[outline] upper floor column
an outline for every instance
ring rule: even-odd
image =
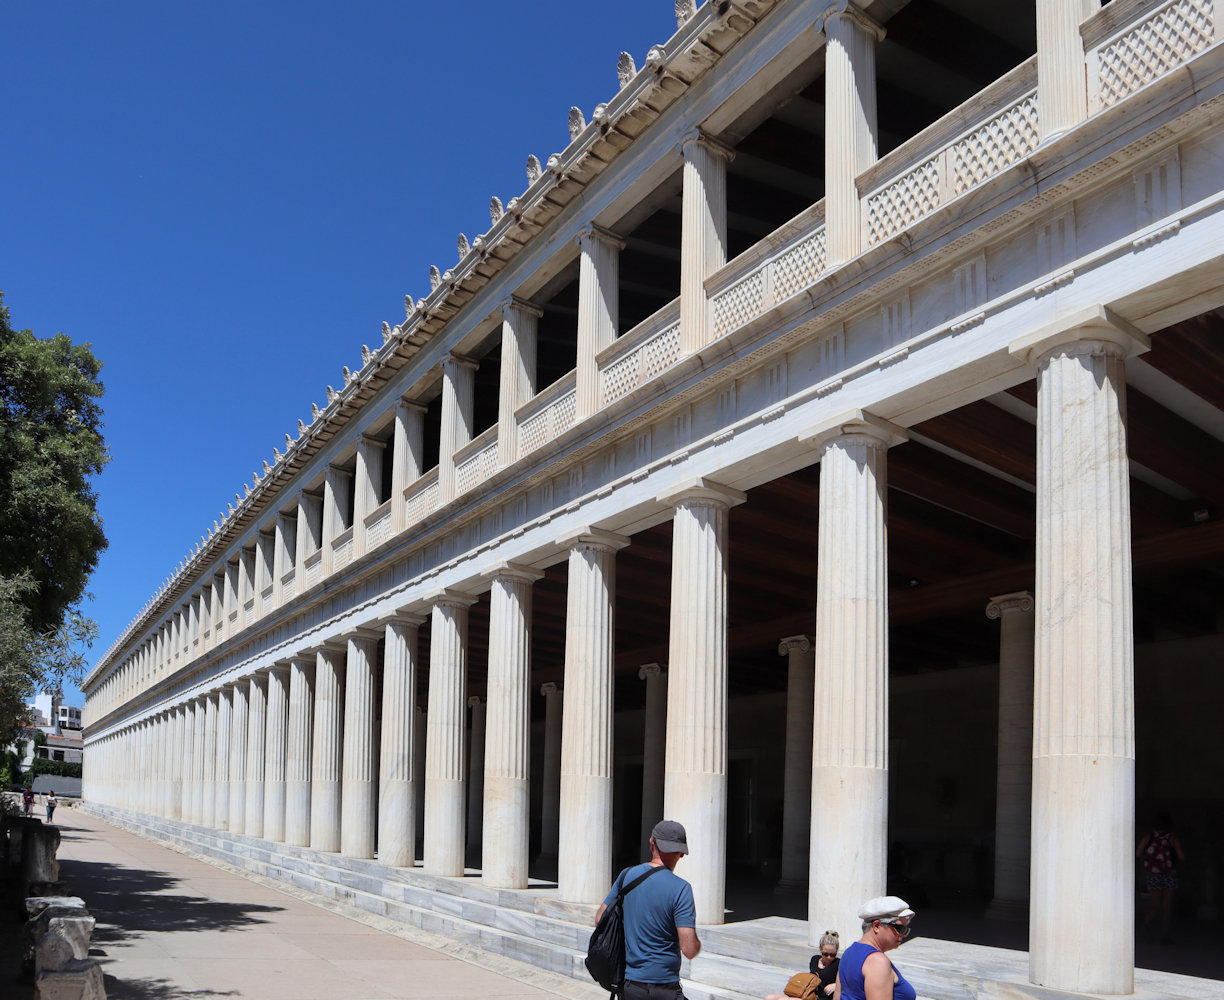
[[[397,533],[407,528],[407,503],[405,495],[406,488],[421,476],[423,469],[424,425],[425,407],[401,398],[395,408],[391,494],[393,531]]]
[[[362,434],[358,443],[356,463],[353,524],[354,556],[362,555],[367,550],[366,519],[379,505],[378,498],[382,491],[382,456],[386,442]]]
[[[349,482],[352,475],[348,470],[329,464],[325,478],[322,522],[322,575],[327,576],[332,572],[336,536],[342,532],[349,521],[351,513],[350,506]]]
[[[528,302],[512,296],[502,304],[502,332],[498,432],[499,466],[505,467],[517,459],[517,424],[514,412],[535,395],[537,368],[537,323],[542,312]]]
[[[439,505],[449,502],[455,496],[455,453],[472,439],[474,412],[474,374],[478,366],[474,361],[454,353],[449,353],[442,363],[443,379],[438,477],[439,487]]]
[[[693,130],[681,143],[683,159],[680,314],[680,354],[686,355],[697,351],[709,341],[711,333],[708,301],[704,281],[727,262],[726,165],[735,156],[732,150],[699,130]]]
[[[580,419],[595,412],[599,406],[599,376],[596,360],[597,355],[615,340],[619,321],[619,253],[624,247],[624,241],[614,233],[593,224],[584,228],[578,238],[580,248],[579,307],[577,338],[576,415]]]
[[[1099,305],[1067,317],[1012,344],[1010,350],[1037,370],[1036,546],[1032,830],[1029,973],[1033,983],[1065,991],[1108,994],[1133,992],[1134,898],[1133,873],[1135,777],[1134,652],[1129,462],[1127,448],[1125,359],[1149,349],[1147,336]],[[1057,951],[1085,912],[1110,913],[1110,920],[1096,932],[1090,955]]]
[[[855,178],[876,162],[878,154],[875,48],[884,35],[883,29],[847,0],[839,0],[824,13],[826,106],[825,157],[825,180],[826,260],[829,267],[845,262],[858,254],[861,248],[859,199]]]
[[[1087,80],[1084,48],[1079,28],[1082,22],[1100,8],[1100,0],[1036,0],[1036,16],[1039,131],[1041,141],[1068,129],[1086,119],[1088,112]]]
[[[273,563],[274,605],[279,606],[293,596],[295,590],[297,537],[298,523],[297,516],[298,502],[292,514],[285,511],[278,512],[275,518],[274,554]],[[292,571],[294,575],[286,582],[286,578]]]

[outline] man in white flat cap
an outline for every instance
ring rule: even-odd
[[[621,888],[648,874],[631,892],[626,893],[623,904],[626,964],[622,1000],[685,1000],[679,978],[681,955],[692,960],[701,951],[701,944],[695,931],[695,907],[690,883],[673,873],[677,863],[688,851],[686,830],[679,822],[664,820],[654,826],[650,839],[651,861],[621,871],[597,913],[596,925],[616,898]]]
[[[916,990],[903,977],[884,953],[898,947],[909,934],[915,913],[904,900],[896,896],[880,896],[866,901],[859,910],[863,933],[862,938],[847,948],[840,961],[838,976],[841,1000],[916,1000]]]

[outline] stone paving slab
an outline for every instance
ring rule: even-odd
[[[210,1000],[221,997],[260,1000],[424,1000],[479,997],[485,1000],[522,1000],[563,997],[573,1000],[604,1000],[600,988],[472,947],[246,872],[141,838],[75,808],[57,816],[63,838],[59,853],[62,877],[84,899],[98,922],[91,952],[103,963],[108,1000]]]

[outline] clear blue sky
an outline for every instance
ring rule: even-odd
[[[341,378],[341,366],[360,367],[360,346],[381,343],[380,323],[401,320],[403,296],[427,294],[429,265],[453,266],[458,232],[472,237],[489,229],[489,197],[508,199],[524,191],[527,154],[544,159],[568,145],[568,107],[578,105],[586,115],[617,92],[616,61],[624,49],[642,66],[648,49],[675,32],[673,0],[455,0],[449,3],[231,0],[88,3],[6,3],[0,11],[0,280],[15,327],[90,343],[103,363],[105,432],[112,459],[97,485],[109,545],[93,578],[87,608],[102,630],[89,661],[97,660],[255,470]]]

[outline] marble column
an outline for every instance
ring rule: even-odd
[[[387,442],[363,434],[359,439],[355,475],[355,489],[353,526],[354,558],[365,553],[368,549],[365,520],[380,504],[378,498],[382,491],[382,454]]]
[[[800,436],[820,452],[815,658],[816,662],[808,926],[810,943],[816,944],[825,928],[858,928],[857,908],[863,901],[886,892],[888,749],[888,589],[886,528],[887,448],[906,439],[904,430],[862,411],[852,411]]]
[[[474,375],[477,368],[476,362],[451,352],[442,360],[443,382],[438,475],[440,505],[449,502],[455,495],[455,471],[454,454],[472,439],[474,408]]]
[[[544,750],[541,785],[542,797],[540,859],[548,862],[555,861],[558,856],[561,756],[563,705],[563,690],[553,681],[542,683],[540,692],[545,698],[545,721]]]
[[[537,347],[537,323],[542,311],[527,302],[512,296],[501,305],[502,331],[498,431],[499,466],[505,467],[517,460],[517,436],[518,426],[514,412],[531,399],[536,393]]]
[[[215,785],[215,828],[224,831],[229,829],[229,785],[230,751],[232,724],[232,704],[230,692],[226,687],[217,692],[217,715]]]
[[[308,654],[301,654],[290,660],[286,773],[285,844],[305,847],[310,845],[311,765],[315,658]]]
[[[1036,0],[1037,74],[1037,88],[1040,113],[1038,125],[1041,141],[1083,122],[1088,116],[1087,78],[1084,45],[1080,32],[1080,24],[1100,8],[1100,0]]]
[[[1026,591],[992,597],[986,608],[987,617],[1000,621],[999,692],[994,881],[994,895],[988,911],[989,916],[1004,917],[1025,915],[1028,906],[1032,771],[1033,662],[1034,649],[1033,595]]]
[[[264,837],[269,840],[284,842],[285,830],[286,771],[289,673],[287,665],[279,664],[268,670],[264,778]]]
[[[784,752],[782,858],[779,889],[806,889],[808,882],[810,839],[810,826],[813,812],[811,795],[815,666],[812,644],[806,635],[783,637],[777,651],[788,658],[785,746]]]
[[[184,820],[183,801],[184,777],[188,762],[187,729],[187,708],[179,704],[171,712],[172,726],[171,730],[172,738],[171,750],[172,754],[168,811],[168,818],[175,820]]]
[[[1013,343],[1011,352],[1037,368],[1037,513],[1035,613],[1032,845],[1029,973],[1033,983],[1068,992],[1123,994],[1133,991],[1134,941],[1134,672],[1129,473],[1126,436],[1125,359],[1148,348],[1148,338],[1106,309],[1096,306]],[[1094,932],[1092,949],[1066,948],[1066,942],[1082,928],[1085,913],[1109,915]]]
[[[486,713],[484,700],[477,696],[471,696],[466,700],[470,711],[467,782],[466,842],[468,851],[480,852],[483,814]]]
[[[311,775],[310,848],[321,851],[339,852],[341,845],[341,760],[344,705],[344,652],[338,647],[329,646],[318,650],[316,656]]]
[[[248,682],[242,681],[232,687],[232,711],[228,802],[229,818],[229,830],[240,835],[246,831],[246,779],[247,773],[249,710],[248,701]]]
[[[341,855],[355,858],[373,858],[375,851],[377,793],[376,750],[378,745],[374,712],[374,682],[378,632],[361,629],[347,633],[346,679],[345,683],[341,805]]]
[[[432,597],[427,743],[426,747],[424,865],[426,874],[461,877],[464,873],[464,841],[465,798],[464,775],[465,700],[468,611],[475,598],[455,591],[444,591]]]
[[[642,811],[639,844],[644,854],[649,852],[648,841],[655,824],[664,818],[667,709],[667,675],[660,663],[652,663],[639,667],[638,677],[646,683],[644,719],[642,799]]]
[[[397,534],[407,528],[407,503],[405,495],[405,489],[421,475],[423,462],[423,429],[425,408],[401,398],[396,404],[393,449],[392,487],[391,492],[393,529]]]
[[[385,625],[381,742],[379,767],[378,858],[384,865],[411,868],[415,862],[416,800],[415,762],[415,740],[418,633],[422,618],[405,614],[399,614]]]
[[[576,374],[576,418],[580,419],[593,413],[599,408],[599,373],[595,357],[616,339],[619,321],[619,254],[625,244],[621,238],[607,230],[592,224],[585,227],[579,235],[580,258]]]
[[[726,165],[735,156],[732,150],[699,130],[693,130],[682,141],[683,169],[680,306],[680,354],[687,355],[699,350],[712,339],[708,301],[704,281],[727,262]]]
[[[884,31],[852,4],[843,1],[825,12],[825,195],[826,267],[832,267],[856,256],[861,250],[860,204],[855,178],[877,160],[877,138],[875,46],[883,37]]]
[[[503,564],[493,572],[490,602],[487,726],[484,753],[482,880],[488,886],[499,888],[527,888],[528,882],[530,783],[530,697],[532,584],[544,575],[532,568]]]
[[[264,837],[265,786],[265,751],[267,716],[267,682],[261,675],[253,674],[249,680],[248,695],[248,715],[246,761],[245,833],[249,836]]]
[[[742,492],[703,480],[698,480],[658,499],[674,506],[670,611],[668,697],[664,815],[685,825],[692,853],[685,863],[685,878],[692,884],[698,924],[721,924],[724,919],[726,860],[728,659],[727,640],[727,585],[728,515],[730,507],[747,499]]]
[[[594,903],[601,901],[611,882],[612,828],[613,669],[614,663],[615,552],[629,543],[629,538],[606,531],[582,529],[558,540],[569,549],[566,620],[564,681],[567,694],[562,723],[559,825],[558,898],[569,902]]]
[[[199,698],[194,703],[194,716],[192,757],[190,822],[196,825],[202,825],[204,820],[205,794],[205,751],[207,744],[207,698]]]

